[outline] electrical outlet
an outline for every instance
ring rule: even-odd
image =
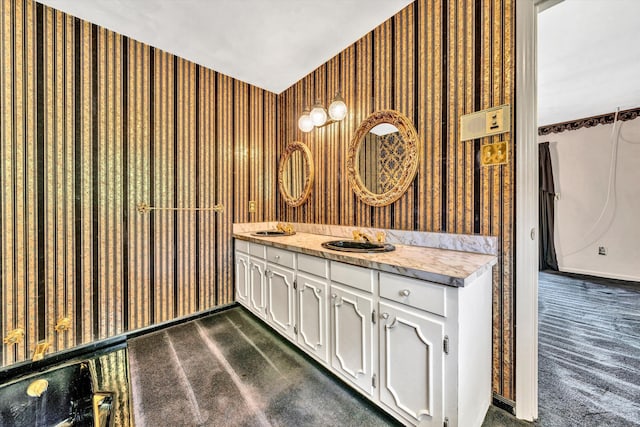
[[[607,248],[603,246],[599,246],[598,250],[598,254],[606,256],[607,254]]]
[[[257,207],[256,201],[249,201],[249,212],[251,213],[255,213],[256,211],[256,205]]]
[[[489,166],[502,164],[506,164],[508,161],[508,150],[507,143],[504,141],[496,143],[483,145],[481,148],[480,158],[482,166]]]

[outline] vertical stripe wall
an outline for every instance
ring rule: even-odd
[[[513,151],[511,134],[460,143],[457,124],[461,114],[514,101],[514,0],[418,0],[278,96],[28,0],[0,0],[0,283],[0,331],[25,328],[25,342],[0,347],[3,366],[29,359],[37,341],[48,339],[56,351],[199,311],[232,301],[232,222],[278,220],[494,235],[500,237],[500,262],[494,270],[493,386],[496,393],[514,400],[513,164],[481,169],[476,160],[481,144],[506,140]],[[404,197],[389,207],[373,208],[359,202],[347,183],[345,155],[351,135],[368,113],[390,107],[411,118],[424,144],[418,176]],[[301,140],[311,148],[318,172],[309,203],[297,208],[288,208],[276,191],[277,160],[288,142]],[[296,128],[297,119],[304,106],[318,99],[327,102],[340,89],[350,109],[346,121],[304,134]],[[224,214],[160,211],[140,215],[135,206],[142,201],[161,207],[225,205]],[[65,315],[72,318],[72,330],[57,335],[52,328]],[[248,214],[247,200],[257,200],[258,213]]]
[[[493,387],[495,392],[509,399],[514,399],[514,252],[513,233],[514,163],[493,167],[479,167],[478,158],[480,145],[506,140],[513,159],[513,140],[510,134],[464,142],[459,141],[458,126],[460,115],[514,101],[514,0],[417,0],[277,97],[279,112],[278,154],[292,141],[303,141],[313,153],[317,174],[309,202],[297,208],[291,208],[278,196],[277,220],[413,230],[479,234],[498,236],[500,243],[499,264],[494,268],[493,291]],[[361,121],[375,110],[396,109],[411,119],[422,141],[422,157],[417,177],[404,196],[388,207],[376,208],[361,203],[348,185],[346,173],[346,155],[350,139]],[[305,134],[297,129],[297,119],[304,108],[318,99],[328,104],[338,89],[342,92],[350,111],[344,121]]]
[[[276,95],[29,0],[0,0],[0,330],[3,336],[15,327],[26,330],[23,343],[0,346],[0,357],[3,367],[30,358],[38,341],[48,340],[57,351],[233,302],[231,224],[275,219]],[[156,211],[140,214],[135,207],[142,201],[158,207],[208,207],[223,203],[225,213]],[[56,321],[69,316],[73,323],[70,332],[54,333]],[[248,199],[257,200],[258,212],[248,214]]]

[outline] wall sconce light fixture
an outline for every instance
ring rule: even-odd
[[[343,98],[340,96],[339,92],[337,92],[327,111],[322,104],[317,100],[312,109],[306,108],[303,112],[298,121],[298,125],[300,130],[307,133],[314,129],[314,127],[321,127],[343,120],[346,116],[347,112],[347,108]]]

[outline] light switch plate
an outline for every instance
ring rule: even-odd
[[[508,163],[508,149],[506,141],[496,143],[484,145],[481,148],[481,166],[490,166],[504,164]]]
[[[460,141],[466,141],[496,135],[510,131],[510,104],[503,105],[461,116],[460,121]]]
[[[486,134],[492,134],[498,132],[502,132],[504,128],[503,111],[501,108],[496,110],[488,111],[486,114],[486,128],[485,130]]]
[[[249,212],[252,213],[256,212],[256,208],[257,206],[256,201],[249,201]]]

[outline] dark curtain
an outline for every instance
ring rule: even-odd
[[[554,239],[554,213],[555,193],[554,182],[552,172],[552,166],[549,147],[549,142],[539,143],[539,228],[540,232],[539,253],[539,270],[553,270],[558,271],[558,267]]]

